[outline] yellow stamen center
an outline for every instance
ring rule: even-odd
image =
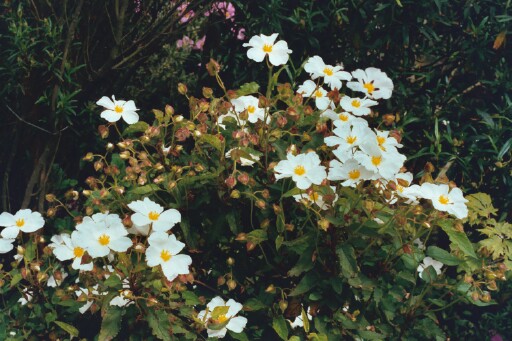
[[[251,105],[250,104],[247,108],[247,110],[249,114],[253,114],[255,111],[255,107]]]
[[[85,250],[83,248],[79,247],[75,247],[73,251],[73,253],[75,258],[79,258],[83,256],[85,252]]]
[[[381,164],[382,158],[381,156],[372,156],[372,159],[371,160],[373,165],[378,166]]]
[[[22,227],[25,225],[25,222],[23,218],[19,218],[21,219],[16,220],[16,222],[15,222],[17,227],[21,228]]]
[[[309,195],[310,200],[315,201],[317,201],[319,198],[319,194],[315,192],[313,192],[313,193]]]
[[[375,90],[375,88],[373,84],[371,83],[365,83],[363,86],[367,91],[370,94]]]
[[[351,171],[348,174],[350,179],[355,180],[357,180],[360,176],[360,171],[357,169],[355,169]]]
[[[334,75],[333,74],[333,70],[329,68],[325,68],[323,71],[325,75],[330,76]]]
[[[401,194],[403,192],[404,188],[403,186],[399,185],[397,185],[397,189]]]
[[[148,216],[150,220],[155,221],[159,219],[157,218],[161,215],[154,211],[150,211],[152,212],[149,212]]]
[[[355,136],[347,136],[346,138],[346,142],[349,144],[353,144],[357,139],[357,137]]]
[[[353,100],[351,103],[353,107],[358,108],[362,105],[361,104],[359,100]]]
[[[265,44],[263,47],[263,51],[266,53],[268,53],[272,52],[272,45]]]
[[[348,115],[340,114],[339,117],[339,119],[346,122],[347,120],[348,122],[348,117],[349,119]]]
[[[108,245],[110,241],[110,236],[106,235],[107,234],[103,234],[98,238],[98,242],[103,246]]]
[[[123,107],[116,105],[114,109],[115,112],[119,114],[121,114],[123,111],[124,110]]]
[[[294,173],[297,175],[301,176],[305,174],[306,172],[305,168],[303,168],[305,167],[301,165],[294,167]]]
[[[219,315],[217,319],[217,321],[220,325],[221,324],[227,321],[228,320],[228,316],[227,318],[224,314],[220,315]]]
[[[170,252],[166,250],[162,250],[160,255],[161,259],[165,262],[169,261],[172,257],[172,256]]]
[[[449,198],[445,195],[441,195],[438,200],[441,204],[445,205],[449,203]]]
[[[377,141],[379,145],[382,145],[386,140],[386,138],[382,136],[377,136]]]
[[[314,94],[315,97],[319,98],[323,97],[323,93],[319,90],[316,90]]]

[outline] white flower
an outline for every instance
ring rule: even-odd
[[[174,280],[179,275],[189,273],[189,267],[192,262],[191,256],[186,255],[177,254],[184,248],[185,244],[177,240],[174,235],[168,235],[163,232],[153,232],[148,239],[149,245],[146,251],[147,264],[152,267],[160,265],[164,274],[169,281]]]
[[[248,159],[243,157],[239,157],[240,162],[242,166],[253,166],[254,163],[260,159],[260,157],[256,155],[249,153],[248,153],[251,158],[252,159]],[[232,151],[238,149],[236,148],[232,148],[234,149],[230,149],[225,155],[226,158],[231,158],[231,155]]]
[[[306,72],[310,73],[312,79],[316,79],[320,77],[324,77],[324,83],[329,85],[331,89],[341,89],[342,85],[342,80],[348,81],[352,79],[351,74],[345,71],[342,71],[343,67],[341,65],[335,66],[328,65],[324,63],[323,59],[319,56],[315,56],[310,58],[309,58],[304,67]]]
[[[89,288],[81,288],[80,286],[79,290],[76,290],[75,293],[78,297],[82,297],[80,296],[84,295],[88,298],[90,294],[95,295],[100,295],[100,294],[97,290],[99,286],[98,283],[91,288],[94,289],[89,292]],[[83,314],[91,307],[94,302],[93,300],[87,300],[87,301],[79,310],[80,313]],[[101,295],[105,295],[108,293],[101,293]]]
[[[351,158],[353,149],[370,138],[375,135],[367,125],[356,122],[348,125],[343,123],[343,121],[335,121],[334,124],[335,128],[333,131],[334,135],[324,138],[325,144],[330,147],[337,146],[335,155],[343,162],[350,158]]]
[[[78,245],[80,236],[77,231],[74,231],[71,236],[66,233],[60,235],[56,235],[51,238],[52,243],[48,245],[51,248],[53,248],[53,252],[57,259],[64,261],[73,259],[72,266],[73,269],[78,270],[91,271],[93,268],[93,263],[91,262],[87,264],[82,264],[82,258],[85,253],[85,249]]]
[[[131,297],[132,293],[129,289],[129,283],[127,279],[124,279],[122,283],[123,283],[123,286],[124,290],[120,290],[120,294],[112,299],[109,304],[111,306],[125,307],[130,305],[135,304],[135,302],[127,297]]]
[[[311,202],[316,204],[320,209],[325,210],[329,209],[331,206],[331,204],[328,204],[324,201],[323,194],[322,196],[319,192],[313,191],[309,194],[308,193],[304,193],[298,194],[293,196],[298,203],[302,200],[306,200],[307,202]],[[336,191],[335,186],[330,186],[331,189],[334,193],[334,199],[331,203],[334,204],[338,199],[338,195],[334,192]]]
[[[122,117],[126,123],[131,124],[138,122],[140,116],[135,112],[140,109],[137,109],[133,100],[126,101],[122,100],[116,100],[114,96],[112,96],[112,100],[104,95],[101,99],[96,102],[97,105],[102,106],[106,109],[101,113],[101,117],[110,122],[116,122]]]
[[[375,173],[368,170],[364,167],[359,164],[355,159],[349,159],[342,164],[337,160],[331,160],[327,179],[334,181],[343,181],[340,185],[347,187],[355,187],[359,182],[372,179],[375,175]]]
[[[163,207],[146,197],[142,200],[133,201],[127,206],[135,212],[131,217],[132,223],[140,227],[152,224],[152,231],[157,232],[166,232],[173,228],[176,223],[181,222],[181,215],[179,211],[175,209],[169,209],[164,211]]]
[[[247,111],[248,117],[248,121],[255,124],[259,120],[263,121],[265,114],[265,109],[259,107],[259,100],[254,96],[242,96],[235,99],[232,99],[231,102],[233,104],[235,112],[239,114],[243,112],[243,111]],[[270,120],[270,117],[267,117],[267,124]]]
[[[468,209],[465,203],[469,201],[463,197],[462,191],[458,188],[454,188],[450,189],[448,185],[444,184],[437,185],[429,183],[423,183],[420,188],[421,192],[421,197],[427,199],[431,200],[435,209],[449,213],[460,219],[467,217],[468,213]]]
[[[394,87],[391,79],[387,77],[387,75],[379,69],[371,67],[364,70],[359,69],[352,72],[353,78],[357,79],[357,82],[348,82],[346,86],[353,90],[365,93],[369,98],[376,99],[388,99],[390,98]]]
[[[419,250],[425,250],[425,246],[423,242],[418,238],[413,241],[414,246],[415,244]]]
[[[1,231],[1,236],[6,239],[12,239],[17,237],[20,231],[27,233],[33,232],[38,230],[43,227],[45,222],[43,218],[39,212],[33,212],[29,209],[23,209],[18,211],[15,215],[13,215],[7,212],[3,212],[0,216],[0,226],[6,227]]]
[[[17,302],[21,304],[22,306],[25,305],[33,300],[33,292],[28,290],[28,288],[24,288],[22,292],[22,296]]]
[[[277,180],[288,177],[292,177],[292,180],[295,181],[299,189],[307,189],[313,184],[320,185],[327,175],[326,172],[325,167],[320,165],[320,159],[314,151],[306,154],[300,154],[296,156],[290,153],[287,154],[287,160],[282,160],[276,165],[274,169],[277,173],[275,176]]]
[[[364,116],[370,114],[371,110],[370,107],[379,104],[376,101],[369,99],[352,98],[348,96],[344,96],[340,101],[340,105],[344,110],[353,114],[357,116]]]
[[[8,239],[0,238],[0,254],[6,253],[10,251],[14,248],[13,243],[16,240],[14,239]]]
[[[226,303],[221,297],[217,296],[212,299],[207,305],[208,311],[202,310],[198,315],[198,319],[204,321],[207,328],[208,337],[212,337],[221,338],[225,337],[227,330],[229,330],[235,333],[241,333],[247,324],[247,320],[245,317],[235,316],[239,313],[243,306],[239,303],[230,298]],[[224,328],[217,330],[210,329],[207,327],[211,324],[225,324]],[[228,308],[226,313],[216,314],[223,308]],[[217,315],[214,319],[212,315]],[[217,308],[222,308],[216,310]]]
[[[297,316],[293,322],[289,321],[291,320],[286,320],[290,323],[290,327],[293,329],[299,327],[303,327],[304,325],[304,313],[309,321],[310,320],[312,319],[312,316],[309,311],[310,311],[310,307],[307,312],[307,313],[304,312],[304,308],[301,309],[301,314]]]
[[[431,258],[432,257],[426,257],[423,259],[423,263],[420,264],[417,269],[419,275],[422,279],[426,279],[423,276],[423,271],[430,266],[432,266],[435,270],[438,276],[439,275],[441,274],[441,269],[444,264]]]
[[[128,233],[118,216],[114,214],[103,214],[99,213],[94,215],[90,218],[88,217],[84,218],[83,222],[76,227],[77,231],[76,241],[79,246],[85,249],[92,258],[107,256],[111,250],[119,252],[125,252],[132,244],[131,238],[125,237]]]
[[[331,101],[327,95],[327,91],[321,87],[316,85],[313,81],[307,80],[298,88],[297,93],[301,93],[304,97],[313,97],[315,100],[315,104],[319,110],[324,110],[330,107],[334,107]]]
[[[346,125],[350,124],[357,125],[364,125],[368,126],[368,120],[353,115],[347,112],[336,113],[336,112],[330,109],[326,109],[320,116],[321,117],[325,117],[332,120],[334,122],[341,121],[337,124],[342,125],[340,124]]]
[[[289,58],[289,54],[293,51],[289,49],[286,41],[278,41],[276,44],[275,41],[278,35],[279,34],[275,33],[270,36],[268,36],[261,34],[258,36],[254,36],[250,39],[248,43],[243,44],[244,47],[251,47],[247,52],[247,57],[257,62],[262,62],[266,55],[268,55],[270,63],[275,66],[286,64]]]
[[[376,129],[376,137],[377,143],[380,149],[385,152],[397,152],[397,148],[401,148],[403,145],[398,143],[398,141],[393,137],[389,137],[389,131],[381,131]]]
[[[369,170],[379,174],[382,179],[389,180],[393,180],[407,158],[405,156],[397,152],[392,152],[386,153],[381,150],[376,142],[373,140],[371,141],[366,141],[359,146],[362,151],[358,151],[354,154],[354,158],[363,166]]]
[[[56,287],[61,285],[63,280],[68,276],[68,273],[62,270],[60,279],[56,279],[54,275],[51,275],[48,280],[47,282],[47,286],[50,287]]]

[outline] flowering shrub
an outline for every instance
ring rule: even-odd
[[[112,138],[103,154],[88,153],[83,160],[92,162],[99,175],[87,179],[88,188],[80,195],[72,190],[66,202],[48,194],[50,219],[61,209],[73,217],[45,221],[58,235],[46,236],[40,213],[24,210],[0,215],[0,253],[18,250],[12,263],[0,271],[6,315],[0,322],[0,337],[13,340],[50,334],[52,340],[70,335],[108,340],[118,336],[148,339],[150,333],[161,340],[211,338],[304,340],[371,339],[427,339],[447,337],[439,320],[443,309],[459,302],[480,305],[494,304],[490,294],[511,266],[511,224],[494,220],[496,212],[486,194],[463,195],[453,182],[434,182],[431,164],[418,182],[406,169],[399,130],[382,131],[371,111],[392,94],[393,82],[383,71],[370,67],[364,70],[344,71],[342,65],[326,65],[320,56],[310,57],[303,66],[308,75],[301,86],[278,82],[292,52],[276,34],[252,37],[246,45],[248,58],[268,64],[269,76],[264,95],[257,83],[248,83],[235,90],[227,90],[220,77],[220,66],[211,59],[206,70],[217,79],[221,91],[203,87],[203,98],[195,98],[182,83],[178,90],[188,99],[190,112],[184,117],[168,105],[164,111],[153,110],[154,118],[137,112],[134,102],[103,97],[96,103],[106,108],[100,115],[109,123],[100,129],[103,139]],[[87,328],[90,314],[99,327]],[[473,228],[466,234],[464,226]]]

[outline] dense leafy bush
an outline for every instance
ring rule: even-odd
[[[487,194],[464,195],[447,177],[434,177],[432,166],[427,165],[419,184],[413,184],[413,175],[403,167],[406,157],[398,151],[402,137],[398,130],[388,130],[371,111],[383,106],[393,91],[393,81],[375,67],[347,72],[340,67],[326,64],[319,55],[308,59],[294,84],[283,83],[290,51],[284,41],[275,41],[277,35],[253,37],[246,45],[248,58],[268,64],[266,88],[253,81],[231,91],[221,77],[219,64],[211,59],[206,68],[219,87],[202,89],[202,98],[194,97],[182,83],[177,90],[188,99],[188,115],[181,115],[169,105],[150,114],[136,109],[135,102],[103,97],[96,103],[103,107],[100,116],[110,122],[101,128],[105,152],[88,152],[83,160],[92,163],[98,175],[87,178],[88,190],[69,192],[64,200],[50,194],[45,197],[51,205],[46,224],[54,233],[52,237],[40,229],[45,222],[39,213],[28,210],[0,215],[2,253],[17,249],[15,261],[1,270],[4,317],[0,321],[2,338],[14,340],[51,334],[51,340],[69,335],[107,340],[117,336],[134,339],[149,338],[149,333],[162,340],[231,336],[238,340],[273,339],[295,340],[358,339],[445,339],[449,333],[439,321],[445,309],[460,302],[483,306],[494,303],[491,294],[511,267],[511,224],[495,219],[497,212]]]

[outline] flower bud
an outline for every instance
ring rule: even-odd
[[[227,284],[228,288],[230,291],[235,289],[237,285],[236,281],[232,279],[228,280],[226,284]]]
[[[330,225],[330,222],[326,219],[320,219],[318,222],[318,227],[323,230],[326,231],[327,231]]]
[[[282,300],[280,301],[279,302],[279,307],[283,314],[285,310],[286,310],[288,306],[288,302],[286,300]]]
[[[214,76],[219,73],[220,69],[220,66],[218,62],[213,59],[209,59],[211,60],[206,64],[206,68],[208,73],[210,76]]]
[[[226,261],[226,262],[229,266],[233,266],[235,263],[235,259],[231,257],[228,257]]]
[[[266,208],[266,204],[265,201],[261,200],[257,200],[255,203],[256,206],[261,209],[265,209]]]
[[[236,199],[240,198],[241,194],[240,195],[240,191],[236,190],[234,190],[230,193],[230,197],[234,199]]]
[[[251,242],[249,240],[246,244],[246,248],[247,252],[249,252],[255,249],[256,246],[257,245]]]
[[[183,95],[185,95],[187,93],[188,89],[186,85],[182,83],[179,83],[178,86],[178,92]]]
[[[94,157],[93,154],[94,153],[88,152],[82,159],[82,160],[87,161],[92,161]]]
[[[225,181],[226,184],[229,188],[233,188],[236,184],[237,182],[234,176],[229,176]]]
[[[265,290],[266,293],[275,293],[276,289],[274,285],[272,284],[270,284]]]
[[[213,95],[213,89],[208,87],[203,87],[202,90],[202,95],[206,98],[211,98]]]
[[[54,194],[48,193],[50,194],[46,194],[45,197],[46,201],[48,201],[50,203],[54,202],[56,200],[56,196]]]
[[[217,285],[220,286],[224,285],[226,282],[225,277],[223,276],[219,276],[217,279]]]
[[[235,239],[235,240],[240,241],[244,241],[248,238],[246,238],[246,233],[242,233],[244,232],[240,233],[239,233]]]
[[[383,123],[387,126],[391,126],[395,121],[395,115],[391,114],[384,114],[382,118]]]
[[[102,139],[106,139],[109,135],[109,129],[108,127],[104,125],[100,125],[99,127],[98,125],[98,130],[99,134]]]
[[[50,218],[54,217],[56,213],[56,209],[53,207],[49,207],[46,213],[46,215],[49,219]]]

